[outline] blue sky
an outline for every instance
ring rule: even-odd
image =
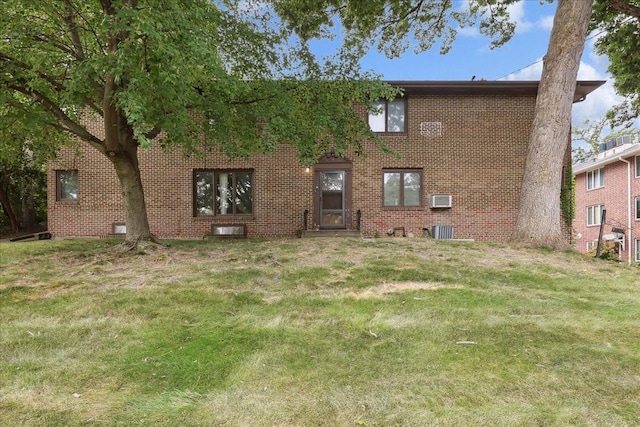
[[[417,54],[410,48],[401,58],[391,60],[376,52],[371,52],[361,62],[363,69],[376,71],[386,80],[469,80],[475,75],[477,79],[496,80],[500,79],[521,80],[539,80],[542,68],[542,58],[547,50],[556,4],[540,4],[540,0],[523,0],[510,7],[510,16],[517,25],[515,36],[505,46],[493,50],[489,49],[490,40],[473,28],[460,30],[452,48],[447,55],[440,55],[436,46],[430,51]],[[581,126],[585,119],[596,120],[604,116],[608,109],[620,102],[622,98],[615,94],[610,76],[607,72],[608,59],[595,54],[593,44],[597,36],[592,34],[586,44],[578,76],[582,80],[607,80],[606,84],[595,91],[584,101],[573,106],[573,124]],[[455,7],[462,7],[466,2],[462,0],[455,0]]]

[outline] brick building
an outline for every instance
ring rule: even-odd
[[[385,235],[390,232],[421,236],[425,229],[442,233],[446,237],[465,238],[490,241],[505,241],[514,228],[538,84],[532,81],[469,81],[463,82],[403,81],[388,83],[404,88],[404,98],[380,103],[382,114],[368,115],[362,107],[362,116],[400,157],[382,153],[374,143],[364,142],[364,156],[349,152],[343,157],[328,153],[312,165],[300,165],[295,150],[283,145],[269,155],[257,154],[247,159],[228,160],[223,154],[212,152],[201,158],[186,157],[180,150],[140,149],[139,156],[151,230],[159,238],[200,238],[212,230],[212,225],[241,224],[249,237],[294,236],[302,230],[356,230],[366,236]],[[120,188],[111,163],[89,145],[81,144],[78,149],[64,148],[48,168],[48,228],[56,237],[101,236],[121,231],[124,215]],[[586,81],[577,83],[574,100],[578,102],[604,82]],[[96,136],[102,124],[94,122]]]
[[[575,177],[576,211],[574,226],[577,249],[582,252],[595,251],[602,230],[602,245],[608,245],[614,248],[621,260],[629,263],[640,260],[640,233],[635,229],[640,219],[640,143],[619,139],[601,147],[601,152],[594,159],[574,165],[573,172]]]

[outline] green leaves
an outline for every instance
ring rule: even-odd
[[[432,49],[439,42],[441,54],[446,54],[451,48],[460,28],[477,26],[480,33],[491,39],[490,48],[502,46],[514,35],[515,24],[510,21],[508,6],[518,0],[470,0],[466,8],[462,8],[451,0],[371,0],[367,1],[353,0],[272,0],[273,7],[293,31],[305,40],[324,37],[334,32],[338,22],[344,31],[345,49],[358,52],[362,56],[374,46],[390,58],[399,57],[413,44],[416,53]]]
[[[626,97],[624,102],[610,111],[608,117],[616,124],[628,123],[636,119],[640,113],[640,100],[638,96],[640,89],[640,36],[638,32],[638,24],[640,17],[640,9],[636,6],[637,2],[624,0],[613,2],[606,0],[597,0],[594,4],[591,27],[599,36],[595,43],[596,51],[600,54],[607,55],[610,62],[609,71],[615,80],[614,85],[618,93]]]
[[[26,99],[31,98],[30,108],[40,114],[23,115],[23,119],[37,122],[39,126],[53,125],[77,136],[104,150],[103,136],[89,133],[80,120],[81,113],[91,111],[105,117],[105,109],[114,109],[118,122],[106,125],[129,130],[134,138],[124,138],[120,144],[135,142],[147,147],[161,135],[161,144],[181,145],[188,152],[198,150],[203,138],[231,156],[247,156],[253,153],[272,151],[278,144],[285,143],[298,147],[305,162],[329,149],[341,151],[375,137],[366,129],[363,116],[353,113],[353,103],[367,104],[373,98],[394,96],[395,91],[359,71],[357,50],[346,49],[337,56],[318,61],[303,39],[292,33],[267,2],[254,0],[246,1],[168,0],[131,2],[107,1],[104,7],[97,1],[62,0],[24,4],[19,0],[6,0],[6,11],[0,19],[4,32],[0,45],[0,101],[10,110],[6,94],[19,93]],[[364,9],[375,10],[379,2]]]

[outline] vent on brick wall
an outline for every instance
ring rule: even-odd
[[[431,195],[429,201],[430,208],[452,208],[452,196],[445,194],[437,194],[435,195]]]
[[[247,229],[245,224],[211,224],[211,232],[209,237],[247,237]]]
[[[125,235],[126,233],[126,224],[124,223],[113,223],[112,226],[112,234],[117,235]]]
[[[428,138],[438,137],[442,137],[442,122],[420,122],[420,135],[424,137],[430,137]]]
[[[454,231],[454,230],[453,226],[447,225],[434,225],[432,234],[434,239],[453,239]]]

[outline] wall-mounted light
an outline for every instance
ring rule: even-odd
[[[305,173],[308,174],[310,173],[311,169],[309,166],[306,166],[304,170]]]

